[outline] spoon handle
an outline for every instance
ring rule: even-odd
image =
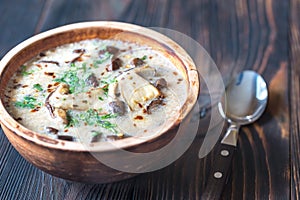
[[[218,142],[219,145],[216,151],[214,151],[213,162],[212,160],[213,166],[209,175],[205,190],[201,197],[202,200],[219,200],[223,190],[225,184],[226,184],[232,161],[233,156],[236,149],[236,147],[235,146],[219,143]]]

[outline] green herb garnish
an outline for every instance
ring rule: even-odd
[[[33,88],[39,91],[43,91],[43,89],[41,85],[39,84],[35,84],[34,83]]]
[[[81,67],[76,65],[75,63],[71,63],[70,66],[70,70],[66,71],[65,72],[61,74],[59,78],[54,79],[54,81],[58,82],[62,82],[68,84],[69,86],[69,90],[70,94],[83,92],[86,88],[87,85],[86,84],[85,80],[90,74],[85,73],[87,71],[87,64],[85,63],[82,64]],[[83,75],[79,74],[78,73],[81,69],[84,73]]]
[[[108,85],[104,85],[106,86],[102,87],[103,92],[104,90],[104,94],[107,98],[108,97],[108,93],[109,89]]]
[[[99,60],[95,60],[93,64],[95,67],[99,67],[97,65],[104,63],[106,61],[111,58],[112,54],[108,52],[105,52],[102,56],[101,54],[101,58]]]
[[[70,63],[70,67],[75,68],[76,67],[75,62],[71,62],[73,63]]]
[[[105,78],[101,80],[100,83],[104,85],[107,85],[118,82],[117,79],[113,78],[109,79],[105,79]]]
[[[87,71],[87,64],[85,63],[83,63],[81,68],[79,69],[82,69],[84,73]]]
[[[20,73],[24,76],[26,76],[31,74],[35,71],[34,70],[26,71],[27,66],[23,65],[22,64]]]
[[[83,70],[83,72],[86,72],[87,68],[87,63],[82,63],[81,67],[77,66],[76,65],[75,63],[71,63],[70,65],[71,69],[72,67],[73,69],[78,71],[79,70]]]
[[[25,96],[22,101],[16,101],[15,104],[16,107],[24,108],[28,108],[33,109],[38,106],[41,106],[41,103],[38,103],[36,99],[36,98],[29,96]]]
[[[67,111],[67,117],[68,125],[67,123],[66,128],[76,126],[79,124],[79,120],[75,117],[73,117],[71,111]]]
[[[102,98],[104,97],[99,96],[98,99],[101,101],[105,100]]]
[[[74,94],[77,86],[78,88],[80,80],[79,79],[77,75],[77,72],[73,70],[69,70],[69,71],[64,72],[64,74],[59,78],[54,79],[54,81],[58,82],[62,82],[68,84],[69,86],[69,91],[72,95],[73,92]]]
[[[84,80],[80,79],[78,76],[76,71],[74,70],[71,70],[64,72],[60,78],[57,78],[53,80],[57,82],[62,82],[68,84],[69,86],[69,91],[72,95],[72,93],[77,93],[81,92],[86,85]]]
[[[113,78],[109,79],[102,79],[100,82],[103,92],[104,90],[104,94],[107,98],[108,95],[109,87],[110,84],[118,82],[117,81],[117,79]]]
[[[109,130],[115,133],[117,133],[116,129],[115,131],[116,124],[110,122],[110,121],[107,120],[110,119],[117,117],[117,115],[116,114],[108,113],[110,114],[101,115],[97,110],[93,109],[90,109],[84,112],[76,113],[69,111],[67,113],[69,123],[67,126],[67,127],[80,125],[78,124],[81,122],[86,123],[86,124],[91,126],[93,125],[97,125],[104,128]]]
[[[142,60],[146,60],[147,58],[147,56],[145,55],[140,59]]]

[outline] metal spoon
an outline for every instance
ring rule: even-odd
[[[252,123],[260,117],[264,111],[267,104],[268,95],[268,91],[266,83],[262,77],[258,74],[256,72],[247,70],[242,72],[234,79],[227,86],[221,102],[218,105],[220,113],[230,124],[230,125],[224,137],[219,144],[218,150],[215,152],[212,170],[209,176],[205,191],[202,196],[202,199],[220,199],[221,194],[228,175],[232,160],[233,154],[235,151],[237,145],[238,133],[240,126]]]

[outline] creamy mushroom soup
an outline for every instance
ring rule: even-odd
[[[137,135],[145,137],[156,133],[169,122],[177,118],[183,105],[187,98],[187,82],[176,67],[159,51],[154,50],[150,47],[121,41],[112,40],[90,39],[57,47],[41,53],[31,60],[25,63],[20,68],[12,77],[5,91],[6,105],[8,112],[21,124],[34,131],[51,137],[65,140],[92,143],[100,141],[115,140]]]

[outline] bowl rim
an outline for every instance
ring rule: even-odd
[[[185,104],[187,103],[192,105],[180,119],[176,121],[167,129],[151,136],[146,140],[142,140],[135,137],[131,137],[116,141],[107,142],[109,141],[101,142],[100,146],[96,143],[88,148],[80,142],[69,141],[54,139],[40,133],[28,129],[16,121],[6,110],[2,100],[0,100],[0,122],[2,127],[5,126],[18,136],[42,146],[55,149],[85,152],[101,152],[112,151],[116,149],[125,149],[144,143],[153,141],[163,135],[186,116],[192,109],[197,100],[200,89],[200,81],[196,67],[193,61],[187,52],[177,43],[168,37],[154,30],[141,26],[124,22],[110,21],[85,21],[87,22],[82,22],[64,25],[37,34],[25,40],[17,45],[4,55],[0,62],[0,83],[6,66],[10,60],[25,48],[34,43],[52,36],[57,35],[60,33],[82,29],[91,28],[105,28],[120,29],[129,32],[137,33],[147,37],[153,40],[158,41],[172,48],[179,55],[181,62],[182,60],[187,69],[187,73],[188,77],[195,81],[193,88],[189,87],[189,90],[193,90],[188,92],[192,97],[192,101],[186,101]],[[105,143],[109,145],[102,145]]]

